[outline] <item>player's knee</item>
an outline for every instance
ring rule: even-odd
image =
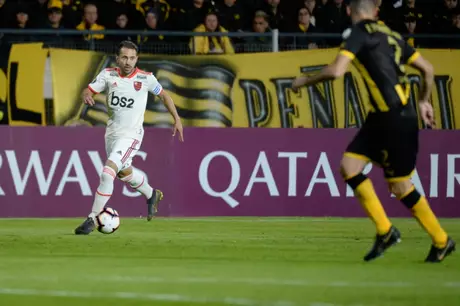
[[[132,167],[129,167],[129,168],[119,171],[117,175],[118,178],[123,181],[128,181],[132,178],[133,172]]]
[[[349,169],[345,163],[344,165],[343,161],[340,165],[340,169],[339,170],[341,175],[343,179],[345,179],[349,177],[349,173],[350,173]]]
[[[407,180],[392,182],[391,181],[388,183],[389,191],[395,195],[398,199],[402,199],[403,198],[414,189],[414,187],[410,179],[407,179]]]
[[[345,155],[342,159],[340,166],[340,172],[343,178],[346,180],[356,175],[360,174],[363,170],[365,165],[361,161],[350,158],[346,156]]]
[[[108,184],[113,183],[114,180],[116,176],[116,173],[114,169],[108,166],[104,166],[103,170],[100,177],[100,183],[103,184]]]
[[[114,170],[115,174],[117,174],[120,172],[120,168],[121,170],[123,164],[120,157],[114,154],[111,154],[105,164],[105,166],[109,167]]]
[[[413,208],[419,201],[422,196],[416,189],[412,183],[409,179],[399,182],[389,183],[389,188],[392,193],[409,209],[413,209]]]

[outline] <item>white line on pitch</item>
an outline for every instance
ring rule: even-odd
[[[110,282],[121,283],[125,282],[136,283],[162,283],[177,284],[181,283],[186,284],[221,284],[226,283],[256,285],[290,286],[309,287],[362,287],[393,288],[414,287],[424,285],[436,288],[443,287],[460,288],[460,282],[438,282],[434,283],[414,282],[370,282],[334,281],[324,282],[315,280],[287,279],[251,278],[228,278],[196,277],[168,278],[156,277],[130,276],[112,276],[108,275],[103,277],[91,276],[85,276],[77,278],[83,281]],[[54,282],[69,281],[76,281],[72,279],[51,276],[26,276],[27,280]],[[13,275],[1,275],[0,280],[20,280],[25,278]]]
[[[289,286],[312,287],[397,287],[412,287],[422,285],[418,283],[408,282],[353,282],[335,281],[327,282],[303,280],[287,279],[243,278],[223,278],[225,279],[200,277],[171,279],[158,277],[141,277],[119,276],[111,276],[107,277],[91,277],[92,280],[101,281],[105,280],[115,282],[138,282],[142,283],[146,282],[159,283],[198,283],[215,284],[230,283],[239,284],[262,285],[272,285],[277,286],[282,285]],[[446,283],[426,284],[435,287],[460,287],[460,283],[452,282]]]
[[[169,302],[196,303],[219,303],[227,305],[250,306],[266,305],[271,306],[295,306],[296,304],[292,302],[286,301],[265,302],[244,298],[225,297],[220,299],[216,298],[204,298],[194,297],[178,294],[143,293],[131,292],[109,292],[103,293],[79,291],[53,290],[23,289],[9,288],[0,288],[0,295],[38,296],[55,297],[93,298],[109,298],[133,300],[158,301]]]

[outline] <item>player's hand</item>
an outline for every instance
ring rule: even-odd
[[[91,98],[93,97],[89,95],[85,95],[84,94],[83,99],[84,104],[91,106],[94,106],[95,104],[95,102],[93,98]]]
[[[183,127],[180,119],[179,119],[175,121],[173,128],[173,137],[177,134],[175,133],[179,133],[179,140],[182,142],[184,142],[183,129]]]
[[[434,127],[435,125],[434,113],[433,108],[430,102],[426,101],[420,101],[419,103],[420,113],[422,118],[424,122],[427,126]]]
[[[306,77],[304,76],[299,77],[295,78],[292,84],[292,90],[296,93],[298,93],[300,88],[305,84]]]

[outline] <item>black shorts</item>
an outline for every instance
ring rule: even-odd
[[[384,113],[370,113],[362,127],[349,145],[346,150],[345,156],[357,158],[372,162],[383,168],[385,179],[390,182],[400,181],[405,180],[411,177],[416,165],[418,150],[418,119],[414,109]]]

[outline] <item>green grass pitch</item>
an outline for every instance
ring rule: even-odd
[[[244,306],[261,305],[286,306],[405,305],[460,305],[460,254],[455,253],[440,264],[422,263],[430,247],[430,239],[413,219],[393,219],[394,224],[402,231],[402,242],[388,251],[385,256],[369,263],[363,263],[362,258],[373,242],[374,228],[369,219],[309,218],[203,218],[191,219],[159,218],[147,223],[145,219],[123,219],[120,228],[114,235],[105,235],[95,232],[88,236],[76,236],[71,233],[82,219],[0,219],[0,305],[88,306],[166,305],[237,305]],[[460,242],[460,220],[443,219],[442,224],[452,237]]]

